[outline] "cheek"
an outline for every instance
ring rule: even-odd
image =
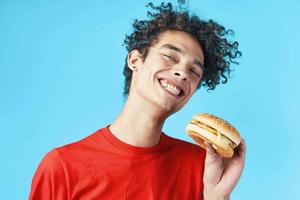
[[[153,75],[154,77],[153,71],[152,71],[150,66],[144,65],[143,64],[142,68],[139,69],[137,73],[137,87],[141,87],[145,89],[145,87],[149,87],[149,84],[150,86],[153,79]]]
[[[163,70],[163,66],[164,66],[161,62],[161,61],[153,59],[153,61],[151,62],[145,63],[144,68],[142,73],[144,74],[142,75],[144,79],[149,80],[153,80],[155,79],[155,75],[161,71]]]
[[[198,81],[194,80],[195,81],[191,81],[190,84],[191,93],[194,93],[192,92],[196,90],[198,85]]]
[[[156,70],[163,67],[164,66],[166,66],[166,64],[162,57],[159,55],[155,55],[157,56],[154,56],[147,60],[150,61],[147,64],[147,65],[152,67],[152,68]]]

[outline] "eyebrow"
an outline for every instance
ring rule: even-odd
[[[182,50],[182,49],[179,48],[173,45],[169,44],[164,44],[164,45],[160,47],[160,49],[165,48],[176,51],[177,52],[181,54],[184,54]],[[200,67],[203,71],[205,70],[204,66],[199,60],[195,59],[194,63]]]

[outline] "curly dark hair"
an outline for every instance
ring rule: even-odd
[[[151,7],[155,12],[148,11],[147,16],[151,18],[148,20],[141,20],[135,19],[133,26],[133,33],[125,37],[124,44],[128,52],[134,50],[138,50],[142,55],[143,60],[147,57],[148,48],[156,43],[158,34],[168,30],[182,31],[188,33],[196,39],[202,48],[204,55],[204,74],[197,88],[198,90],[201,85],[208,87],[208,90],[214,90],[216,86],[221,83],[226,83],[231,72],[230,63],[239,64],[234,60],[242,55],[238,48],[238,41],[228,41],[227,36],[233,36],[234,32],[230,29],[226,29],[221,25],[210,19],[207,21],[200,19],[195,15],[190,15],[188,11],[180,6],[178,10],[174,9],[171,3],[163,3],[159,6],[154,6],[151,2],[145,7]],[[132,73],[127,64],[127,58],[126,56],[123,74],[125,77],[125,85],[123,95],[127,96],[130,88]]]

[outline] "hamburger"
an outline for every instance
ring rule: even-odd
[[[224,120],[211,114],[204,113],[194,115],[190,123],[186,127],[186,131],[191,138],[203,148],[206,148],[204,141],[206,141],[211,144],[218,154],[224,157],[231,158],[234,153],[234,149],[240,144],[241,138],[239,132],[231,124]]]

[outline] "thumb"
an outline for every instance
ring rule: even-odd
[[[222,165],[222,157],[218,155],[214,148],[213,149],[212,145],[207,142],[205,142],[206,146],[206,154],[205,163],[204,180],[204,184],[209,184],[216,185],[220,181],[222,174],[223,170]]]
[[[214,164],[217,160],[218,156],[216,151],[212,146],[211,144],[206,141],[205,140],[206,150],[206,154],[205,165],[208,166]]]

